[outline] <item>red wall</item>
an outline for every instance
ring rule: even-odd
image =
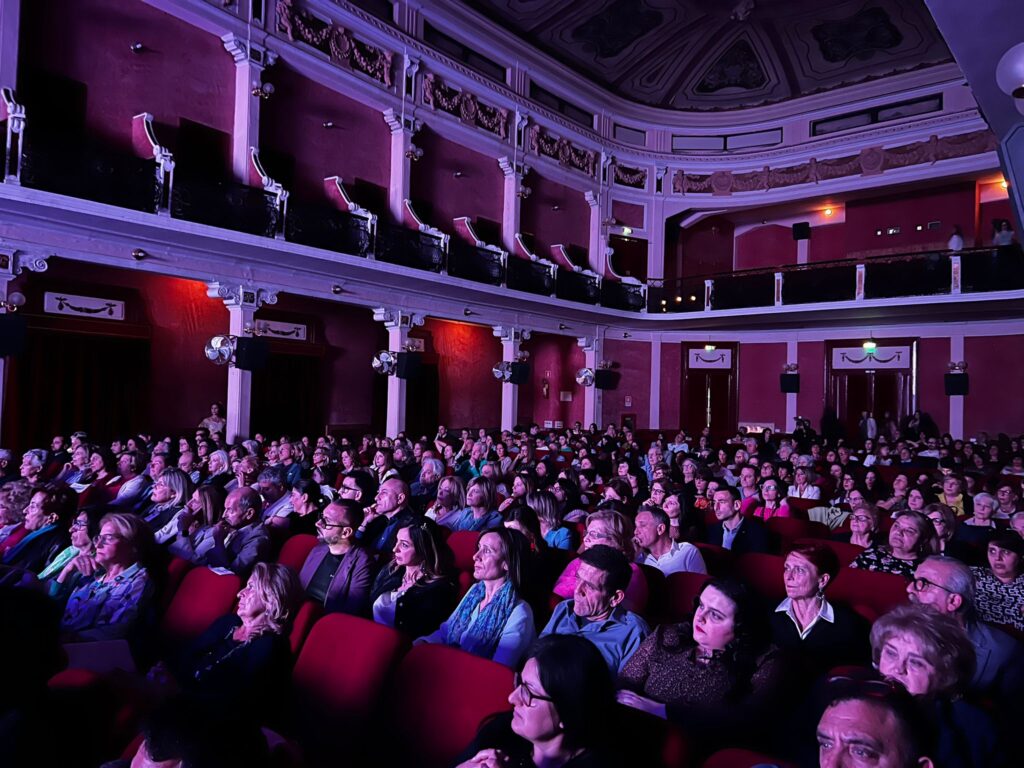
[[[430,224],[448,233],[453,232],[452,218],[469,216],[476,220],[481,217],[490,221],[492,231],[499,232],[502,213],[503,176],[496,160],[468,149],[444,138],[427,127],[414,137],[414,143],[424,151],[423,158],[412,164],[411,181],[411,195],[414,202],[425,204],[416,210]],[[453,177],[458,170],[464,174],[459,178]]]
[[[559,244],[574,245],[586,250],[589,244],[590,207],[584,198],[583,193],[548,179],[534,171],[525,177],[524,184],[533,190],[531,195],[521,203],[520,231],[533,235],[539,256],[548,257],[550,245]],[[556,205],[559,210],[552,210]]]
[[[37,0],[21,4],[22,32],[20,42],[21,67],[42,70],[83,82],[88,86],[86,125],[91,134],[127,150],[131,147],[132,116],[150,111],[158,123],[174,128],[181,117],[230,133],[232,128],[234,63],[218,38],[135,0]],[[173,131],[158,129],[158,138],[174,149]],[[138,55],[129,50],[132,43],[141,41],[146,49]]]
[[[981,246],[992,243],[993,233],[993,219],[1010,219],[1011,227],[1015,232],[1020,233],[1020,227],[1014,223],[1016,218],[1013,214],[1012,207],[1008,198],[992,201],[980,204],[980,228],[978,233]],[[1016,238],[1022,238],[1019,233]]]
[[[646,280],[648,273],[648,253],[649,247],[648,240],[634,237],[625,237],[614,235],[609,238],[609,245],[614,251],[612,258],[612,263],[617,272],[622,275],[634,277],[640,280]]]
[[[738,417],[740,422],[774,422],[776,430],[785,430],[786,396],[780,392],[779,377],[786,362],[786,343],[770,343],[766,344],[741,344],[739,348],[738,378],[739,388],[739,398]]]
[[[650,420],[650,391],[651,345],[646,342],[635,342],[623,340],[606,339],[604,346],[604,358],[616,364],[614,370],[620,374],[617,390],[604,390],[602,404],[602,426],[611,423],[621,424],[623,414],[635,414],[637,429],[648,429]],[[632,398],[632,406],[624,406],[627,395]]]
[[[639,229],[644,228],[644,206],[642,205],[629,203],[617,200],[612,200],[612,217],[616,219],[620,224]],[[652,222],[652,225],[660,225],[660,222]]]
[[[811,228],[811,237],[808,242],[808,263],[839,260],[846,258],[845,224],[834,224]]]
[[[966,437],[974,436],[981,431],[986,431],[993,436],[999,433],[1018,434],[1024,432],[1024,401],[1018,394],[1024,390],[1024,367],[1019,362],[1020,354],[1024,346],[1024,336],[994,336],[990,337],[969,337],[965,339],[965,354],[970,380],[970,394],[964,398],[964,429]]]
[[[793,240],[791,228],[775,225],[767,225],[748,231],[736,237],[734,265],[735,270],[767,268],[796,263],[797,257],[796,241]]]
[[[389,183],[390,136],[380,113],[303,77],[279,62],[265,74],[265,79],[275,84],[274,96],[261,106],[261,149],[292,156],[294,163],[294,182],[292,189],[301,198],[319,200],[323,199],[323,178],[338,175],[346,182],[350,193],[357,178],[378,186],[387,187]],[[322,127],[325,120],[335,123],[333,130]],[[271,164],[267,172],[275,174]]]
[[[798,347],[798,359],[800,378],[800,391],[797,397],[797,415],[809,419],[816,430],[818,430],[824,407],[825,365],[825,343],[819,342],[799,342]]]
[[[535,334],[521,347],[530,353],[531,374],[529,383],[520,386],[518,420],[522,423],[535,422],[542,426],[545,421],[562,421],[565,426],[571,426],[574,421],[583,421],[584,409],[584,389],[575,382],[575,373],[586,364],[584,352],[577,344],[575,338],[546,334]],[[559,397],[560,391],[572,392],[572,402],[560,402]],[[542,382],[546,378],[550,386],[548,398],[543,397]]]
[[[501,345],[490,327],[440,320],[429,318],[416,335],[427,337],[426,351],[436,353],[437,358],[439,386],[438,414],[440,422],[454,428],[483,426],[494,427],[500,423],[501,405],[501,385],[492,374],[493,365],[501,360]],[[416,396],[415,388],[411,386],[409,394],[410,404]]]
[[[661,377],[660,400],[660,428],[667,430],[673,430],[681,425],[680,405],[681,400],[683,351],[681,343],[662,343],[661,348]]]
[[[908,192],[870,199],[849,201],[846,205],[845,236],[846,250],[851,256],[866,251],[905,251],[922,250],[933,247],[945,247],[955,225],[960,225],[966,243],[973,240],[975,228],[975,185],[973,181],[922,191]],[[931,221],[941,221],[940,229],[930,231],[926,228],[918,233],[916,225],[926,225]],[[891,226],[900,226],[900,235],[886,236],[885,229]],[[883,232],[882,237],[875,234],[880,228]]]
[[[949,430],[949,399],[945,394],[943,375],[948,371],[947,365],[951,358],[949,338],[924,338],[919,340],[918,351],[918,376],[917,381],[918,407],[932,416],[941,433]]]
[[[733,267],[734,239],[734,225],[728,220],[717,217],[710,217],[689,228],[678,230],[678,237],[672,258],[667,258],[665,266],[665,277],[667,281],[682,277],[697,276],[731,271]]]

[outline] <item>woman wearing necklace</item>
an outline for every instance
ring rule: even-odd
[[[781,687],[789,681],[777,650],[765,642],[764,628],[760,623],[762,609],[754,593],[743,583],[727,578],[709,580],[699,593],[693,618],[690,623],[662,625],[644,641],[620,672],[618,699],[621,703],[673,721],[690,732],[700,734],[701,743],[713,749],[726,745],[737,746],[736,723],[751,724],[743,730],[746,737],[756,738],[758,724],[772,723],[768,713],[786,702]]]
[[[453,569],[453,555],[436,523],[424,518],[409,522],[398,529],[391,562],[382,569],[376,578],[371,593],[373,619],[378,623],[395,627],[414,638],[434,631],[450,613],[458,598],[457,588],[450,575]]]
[[[427,509],[426,516],[441,526],[448,527],[461,517],[463,511],[466,506],[466,491],[464,482],[460,477],[453,475],[442,478],[437,485],[437,489],[435,502]]]
[[[866,662],[869,657],[868,626],[856,614],[842,606],[830,604],[825,591],[840,571],[840,562],[832,549],[821,543],[809,542],[794,546],[789,552],[783,565],[783,579],[787,597],[779,604],[771,618],[772,640],[777,647],[794,652],[794,657],[805,660],[807,671],[811,673],[821,673],[835,666]]]
[[[221,704],[243,706],[250,711],[259,712],[263,703],[279,700],[286,684],[291,660],[287,631],[301,593],[296,575],[286,566],[270,563],[257,563],[245,587],[239,593],[236,611],[217,620],[189,647],[175,667],[175,677],[182,687]]]
[[[505,527],[481,533],[473,560],[474,566],[473,574],[477,581],[469,590],[450,617],[432,634],[419,638],[416,642],[442,643],[511,667],[518,665],[536,636],[532,610],[521,597],[523,561],[528,551],[527,539],[518,532]]]

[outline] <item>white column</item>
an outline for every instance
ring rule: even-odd
[[[583,420],[586,428],[593,423],[597,424],[599,428],[603,428],[602,419],[602,391],[593,386],[584,387],[584,416]],[[584,350],[585,356],[584,366],[596,371],[602,359],[602,340],[597,337],[578,337],[577,344]]]
[[[650,390],[649,417],[649,428],[653,430],[660,429],[661,366],[661,338],[656,338],[651,343]]]
[[[605,275],[605,267],[607,260],[607,242],[603,234],[603,226],[604,214],[601,196],[591,191],[587,191],[584,198],[590,207],[590,215],[588,245],[588,259],[590,269],[602,277]]]
[[[647,207],[644,225],[648,235],[647,281],[662,281],[664,277],[665,251],[664,197],[656,196],[651,204]]]
[[[275,304],[277,300],[276,292],[262,287],[212,282],[207,285],[208,297],[222,299],[229,313],[228,334],[237,338],[246,338],[253,333],[255,313],[262,304]],[[252,371],[239,369],[231,362],[228,369],[225,440],[231,444],[251,437],[251,403]]]
[[[964,396],[949,396],[949,431],[954,439],[964,439]],[[965,361],[965,343],[963,334],[955,334],[950,336],[950,362]]]
[[[798,413],[798,393],[786,393],[785,418],[785,431],[792,433],[795,429],[795,420]],[[798,342],[794,341],[786,341],[786,361],[787,365],[798,365]]]
[[[512,253],[515,248],[515,235],[521,231],[521,207],[522,199],[519,194],[522,184],[524,175],[529,172],[529,168],[521,160],[515,163],[508,157],[502,157],[497,160],[503,175],[502,212],[501,237],[504,249]]]
[[[503,362],[516,362],[520,360],[521,342],[529,339],[531,331],[510,326],[492,326],[494,336],[501,340]],[[512,430],[518,419],[518,385],[507,382],[502,382],[501,413],[501,430]]]
[[[797,240],[797,264],[807,264],[809,256],[809,240],[805,239]]]
[[[383,323],[388,333],[388,350],[393,353],[404,352],[408,339],[408,334],[411,328],[423,325],[424,316],[401,310],[379,307],[373,310],[374,321]],[[386,422],[386,435],[393,438],[405,430],[407,401],[407,380],[391,374],[388,378]]]
[[[11,281],[26,269],[33,272],[46,272],[48,255],[38,256],[30,255],[25,252],[11,249],[0,250],[0,315],[7,313],[6,305],[9,295]],[[6,357],[0,356],[0,433],[1,435],[6,403],[8,364]]]
[[[412,159],[420,150],[413,144],[412,139],[421,126],[420,122],[410,117],[404,117],[391,108],[382,113],[391,133],[389,197],[389,208],[394,222],[402,222],[404,215],[403,204],[405,199],[411,198],[411,167]]]
[[[20,21],[21,0],[0,0],[0,87],[15,89],[17,82],[19,47]]]
[[[262,78],[264,69],[277,61],[277,54],[258,44],[229,33],[221,37],[224,46],[235,62],[234,105],[231,156],[233,177],[240,183],[249,184],[252,173],[251,166],[251,149],[259,147],[259,136]]]

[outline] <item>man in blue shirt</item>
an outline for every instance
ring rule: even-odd
[[[617,674],[639,646],[650,630],[642,618],[620,606],[632,575],[631,567],[625,555],[606,545],[594,545],[581,554],[574,597],[559,603],[541,636],[555,634],[566,635],[579,635],[594,644],[605,659],[611,671]]]

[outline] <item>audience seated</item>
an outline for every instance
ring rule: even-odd
[[[319,542],[309,553],[300,571],[299,579],[307,597],[323,605],[326,613],[340,612],[363,616],[369,615],[371,590],[375,568],[374,560],[371,554],[356,541],[355,532],[363,520],[363,510],[355,501],[340,499],[327,505],[316,521]]]
[[[7,462],[0,494],[0,582],[48,592],[55,609],[66,601],[64,636],[72,659],[124,636],[147,666],[159,646],[180,685],[201,699],[225,701],[248,722],[280,722],[281,686],[309,628],[324,611],[369,616],[398,630],[398,648],[411,640],[442,643],[515,668],[529,655],[523,677],[543,655],[526,653],[542,624],[543,642],[574,642],[573,658],[595,654],[604,677],[622,672],[623,702],[680,723],[695,757],[717,747],[742,745],[791,759],[813,742],[794,728],[820,722],[821,765],[843,765],[855,748],[850,737],[915,727],[890,700],[905,685],[941,738],[937,748],[904,733],[863,753],[925,755],[937,765],[1001,765],[1000,741],[1023,714],[1024,652],[1012,633],[1024,631],[1021,557],[1024,549],[1017,477],[997,474],[1020,448],[981,438],[980,444],[880,437],[855,458],[858,446],[827,444],[805,429],[802,438],[736,436],[723,460],[706,436],[678,438],[672,451],[660,439],[643,446],[627,429],[542,431],[534,426],[500,434],[468,429],[444,462],[424,436],[363,437],[361,443],[285,436],[229,445],[203,430],[183,439],[138,437],[114,440],[112,452],[74,437],[68,454],[59,435],[26,470],[37,479],[64,476],[76,485],[29,485]],[[832,536],[862,549],[853,566],[903,575],[920,616],[906,620],[898,610],[874,622],[876,666],[892,681],[864,680],[838,698],[824,672],[862,662],[869,651],[867,621],[888,609],[857,580],[844,578],[832,545],[798,536],[828,536],[818,525],[781,538],[758,518],[782,517],[780,488],[814,505],[814,468],[848,476],[841,509],[829,511]],[[565,713],[583,701],[542,674],[508,698],[514,712],[487,725],[461,760],[465,765],[546,764],[545,754],[564,755]],[[190,563],[166,565],[168,554],[252,577],[240,596],[238,612],[224,617],[182,658],[169,643],[145,642]],[[645,742],[622,759],[608,739],[575,739],[566,765],[646,763]],[[226,610],[239,582],[233,574],[198,573],[226,585],[213,610],[204,610],[194,590],[176,610],[204,616],[189,637]],[[728,578],[705,583],[705,556],[718,573],[741,573],[755,584],[754,592]],[[654,627],[668,612],[677,617],[697,594],[693,623]],[[992,447],[997,459],[963,478],[963,467]],[[466,557],[457,580],[447,532],[470,539],[453,543]],[[579,556],[566,565],[579,526],[587,522]],[[937,482],[943,498],[974,514],[962,517],[932,494]],[[296,589],[309,598],[293,628]],[[508,481],[512,497],[499,507],[496,490]],[[862,720],[836,731],[851,707]],[[459,701],[429,702],[458,714]],[[895,518],[880,525],[874,502]],[[610,715],[619,724],[634,723],[620,709]],[[612,727],[605,732],[621,744],[627,734]],[[714,509],[715,521],[704,534],[704,514]],[[282,543],[281,561],[297,569],[269,563]],[[151,600],[167,573],[167,593]],[[150,558],[151,532],[162,549]],[[862,690],[871,690],[879,701],[864,703]],[[888,532],[888,545],[878,546],[879,529]],[[260,629],[260,614],[279,617]],[[852,546],[835,550],[849,563]],[[738,479],[736,489],[715,475]]]
[[[522,588],[522,563],[528,552],[528,542],[519,532],[504,528],[498,528],[481,534],[473,560],[473,576],[477,581],[469,590],[449,618],[433,633],[420,638],[417,642],[443,643],[511,667],[517,666],[536,636],[532,610],[520,596]]]
[[[622,552],[604,544],[598,544],[588,548],[580,554],[573,597],[558,604],[550,620],[541,634],[578,635],[587,639],[599,649],[612,673],[618,673],[637,649],[650,630],[645,621],[637,615],[621,607],[632,575],[629,562]]]

